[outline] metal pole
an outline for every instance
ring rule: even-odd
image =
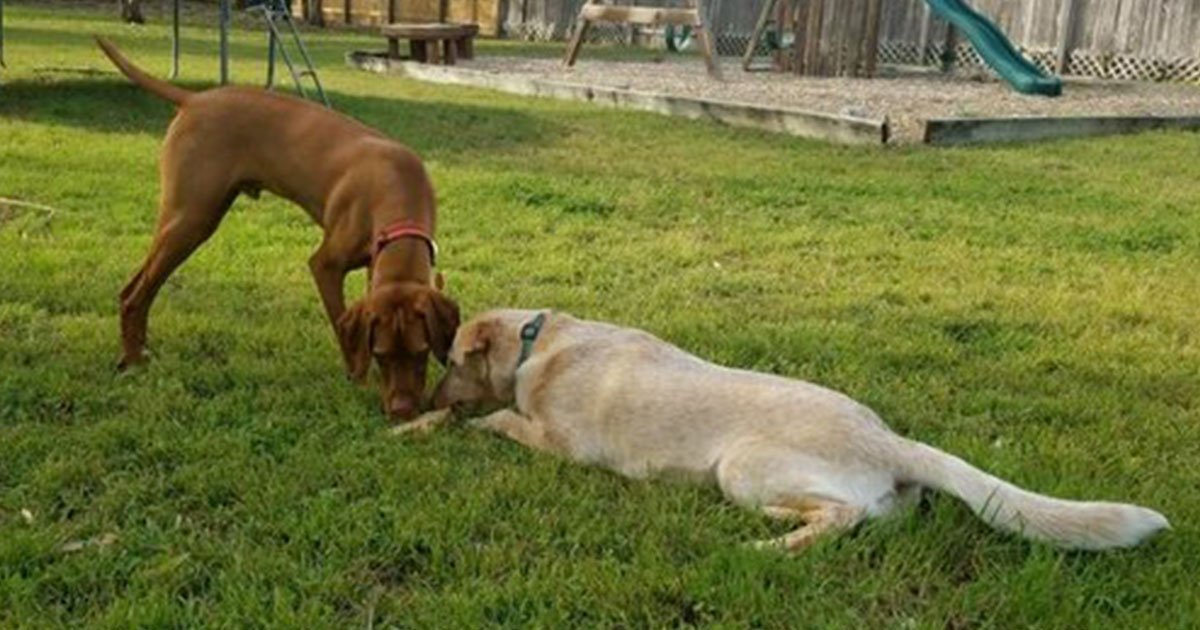
[[[220,0],[219,7],[219,28],[220,84],[227,84],[229,80],[229,62],[228,35],[230,19],[230,11],[229,0]]]
[[[275,67],[277,39],[275,29],[269,27],[268,32],[268,62],[266,88],[270,89],[273,87],[275,79]],[[271,18],[268,15],[267,19],[269,23]]]
[[[290,15],[285,14],[290,31],[308,71],[307,72],[312,78],[319,96],[327,108],[332,108],[331,104],[325,92],[312,62],[311,58],[296,26],[293,20],[290,19]],[[305,94],[293,69],[293,76],[297,83],[297,88],[303,96]],[[287,55],[281,43],[280,48],[280,52]],[[278,32],[275,37],[279,37]],[[274,29],[273,23],[271,28]]]
[[[4,51],[3,44],[4,40],[3,25],[3,0],[0,0],[0,67],[6,67],[4,60]]]
[[[172,28],[172,67],[170,75],[170,79],[174,80],[178,78],[180,70],[180,5],[183,0],[173,0],[173,6],[172,13],[173,17]]]

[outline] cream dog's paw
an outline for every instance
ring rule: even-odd
[[[453,415],[451,409],[443,409],[428,412],[411,421],[399,425],[391,429],[390,432],[393,436],[401,436],[415,434],[426,434],[447,423],[452,419]]]

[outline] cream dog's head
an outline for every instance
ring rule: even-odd
[[[538,311],[515,310],[493,310],[476,316],[460,327],[448,354],[446,373],[438,385],[434,395],[434,408],[459,407],[504,406],[515,402],[515,374],[518,367],[522,347],[521,328],[537,316]]]

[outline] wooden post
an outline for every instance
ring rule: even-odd
[[[790,71],[797,73],[803,73],[805,68],[804,45],[805,39],[804,35],[807,31],[811,5],[811,0],[791,0],[793,3],[791,21],[792,25],[793,41],[791,56]]]
[[[821,61],[820,48],[824,7],[824,0],[808,0],[809,7],[808,11],[805,38],[805,48],[803,68],[806,74],[812,74],[819,73]]]
[[[842,40],[838,50],[844,51],[843,64],[841,74],[845,76],[856,77],[860,76],[860,68],[862,60],[863,42],[866,29],[866,0],[856,0],[852,2],[847,2],[849,11],[846,17],[846,28],[839,35]]]
[[[343,23],[349,25],[352,21],[352,0],[343,0]]]
[[[582,45],[583,39],[590,27],[590,22],[581,11],[575,26],[575,31],[569,43],[566,55],[563,64],[566,67],[572,67],[576,61]],[[598,0],[589,0],[585,3],[584,10],[589,5],[595,4]]]
[[[707,71],[709,75],[715,78],[720,78],[720,70],[715,57],[715,37],[704,15],[701,0],[689,0],[689,4],[695,13],[695,25],[694,30],[700,43]]]
[[[1060,41],[1056,56],[1056,73],[1062,75],[1067,72],[1070,64],[1070,56],[1075,43],[1079,1],[1075,0],[1064,0],[1059,23]]]
[[[766,25],[770,18],[770,13],[776,8],[777,0],[766,0],[752,33],[750,40],[744,53],[742,66],[744,70],[749,70],[756,49],[758,45],[759,40],[765,31]]]
[[[396,22],[396,4],[397,0],[385,0],[387,3],[387,23],[391,24]]]
[[[923,1],[923,16],[919,33],[918,50],[918,65],[925,65],[929,58],[929,41],[933,18],[932,12],[928,4]]]
[[[798,18],[797,7],[799,0],[784,0],[776,6],[774,21],[775,25],[774,32],[774,39],[779,48],[772,52],[772,67],[777,70],[786,71],[792,71],[795,58],[794,53],[794,48],[784,48],[783,43],[785,34],[796,32],[796,22]]]
[[[879,40],[882,0],[868,0],[866,22],[866,34],[862,43],[865,62],[864,69],[864,75],[868,78],[874,78],[876,71],[879,46]]]
[[[956,60],[957,54],[957,30],[952,24],[948,24],[946,33],[940,62],[942,72],[950,72]]]
[[[828,72],[829,76],[838,76],[844,73],[845,56],[843,44],[849,31],[849,19],[854,7],[853,0],[841,0],[834,3],[832,19],[832,32],[826,34],[825,38],[828,45],[832,47],[831,56],[832,62]]]

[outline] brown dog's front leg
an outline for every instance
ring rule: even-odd
[[[338,332],[338,322],[345,310],[344,291],[344,280],[347,270],[344,265],[329,255],[325,242],[321,247],[309,258],[309,266],[330,324],[339,340],[339,346],[342,346]]]

